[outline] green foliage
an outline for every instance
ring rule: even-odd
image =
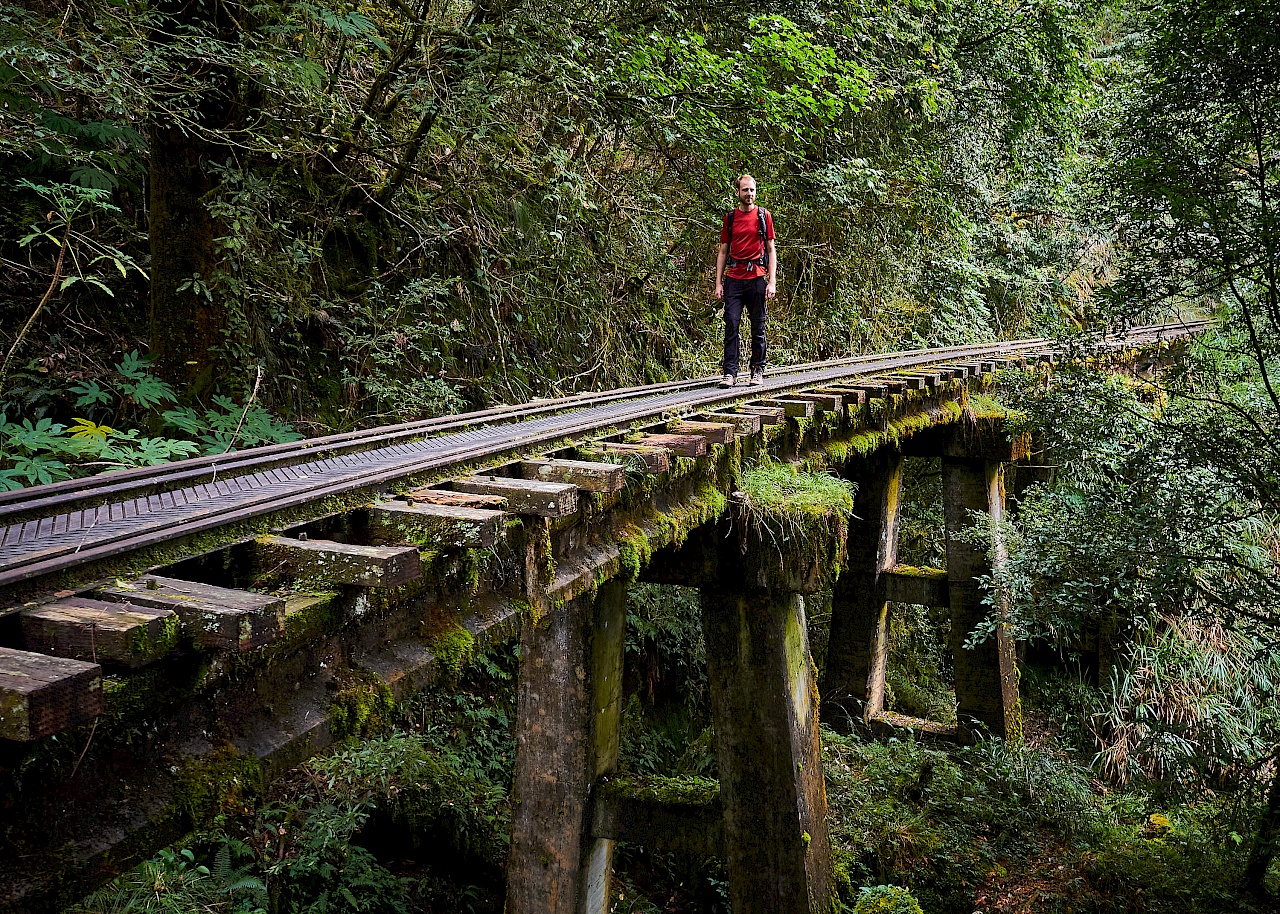
[[[908,890],[898,886],[883,885],[860,888],[858,900],[852,910],[854,914],[923,914],[920,905]]]
[[[239,842],[227,841],[220,845],[209,864],[200,863],[191,849],[185,848],[176,853],[167,849],[96,892],[82,903],[68,909],[67,914],[189,914],[194,911],[217,911],[229,914],[266,914],[268,900],[265,886],[261,880],[233,863],[242,863],[249,850]]]

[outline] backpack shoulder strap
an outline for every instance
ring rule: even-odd
[[[728,243],[732,244],[732,237],[734,218],[736,207],[733,207],[726,213],[725,222],[726,231],[729,239]]]
[[[759,234],[761,239],[767,241],[766,217],[769,212],[764,208],[757,205],[758,217],[758,226]]]

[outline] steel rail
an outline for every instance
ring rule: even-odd
[[[497,457],[522,449],[586,435],[603,427],[617,428],[649,423],[679,411],[691,411],[743,399],[742,392],[715,388],[703,391],[670,392],[664,397],[645,397],[623,411],[575,419],[574,412],[536,433],[521,434],[515,424],[512,434],[479,444],[465,443],[391,462],[372,472],[353,472],[337,479],[301,485],[282,497],[268,491],[231,505],[218,505],[213,497],[207,506],[191,510],[171,522],[159,523],[151,530],[123,530],[105,537],[86,548],[65,543],[58,547],[39,549],[0,567],[0,584],[11,584],[256,518],[348,492],[373,487],[459,463]],[[808,371],[781,370],[763,386],[751,389],[752,398],[792,389],[925,364],[950,361],[958,357],[1005,356],[1045,348],[1042,338],[1004,343],[952,347],[860,358],[858,365],[821,363],[824,367]],[[1123,340],[1132,341],[1138,333]]]
[[[496,422],[513,422],[539,415],[608,402],[695,388],[716,380],[716,375],[695,379],[575,395],[367,429],[171,462],[161,467],[141,467],[0,493],[0,522],[11,523],[47,508],[63,510],[86,503],[169,490],[183,484],[194,484],[256,472],[269,467],[291,465],[332,455],[362,451],[399,441]],[[935,361],[945,361],[972,350],[974,344],[853,357],[770,369],[768,376],[775,377],[818,368],[875,363],[889,356],[927,354]],[[1170,325],[1150,325],[1132,329],[1124,338],[1168,329]],[[1018,343],[1048,342],[1039,338]]]

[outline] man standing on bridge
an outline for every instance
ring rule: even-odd
[[[750,385],[763,384],[766,350],[765,328],[766,304],[776,294],[776,261],[775,238],[771,215],[768,211],[755,205],[756,181],[750,174],[743,174],[736,181],[738,205],[726,214],[721,234],[716,269],[715,297],[724,301],[725,326],[722,388],[733,387],[737,380],[740,355],[740,325],[744,308],[749,316],[752,331]]]

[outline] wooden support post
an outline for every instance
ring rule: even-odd
[[[896,566],[903,459],[899,452],[884,448],[847,472],[858,484],[853,515],[849,521],[848,569],[837,581],[833,595],[829,640],[823,672],[822,690],[824,719],[833,726],[847,728],[849,716],[866,720],[883,709],[888,646],[889,609],[884,574]]]
[[[137,668],[161,659],[176,646],[180,622],[172,609],[160,609],[75,597],[68,598],[21,612],[24,648],[61,657]]]
[[[370,587],[395,587],[415,580],[422,575],[421,557],[417,546],[369,546],[321,540],[306,540],[270,535],[257,538],[254,542],[257,562],[264,570],[286,565],[291,575],[327,583],[356,585]]]
[[[737,591],[722,575],[721,586],[701,590],[711,701],[724,819],[724,857],[734,914],[817,914],[831,910],[831,861],[816,702],[803,600],[799,594],[778,590]]]
[[[172,610],[180,619],[184,635],[197,645],[215,650],[237,652],[248,651],[275,640],[284,632],[285,601],[278,597],[151,575],[136,580],[103,588],[94,595],[103,600],[128,603],[138,606]]]
[[[48,656],[0,647],[0,738],[21,741],[36,740],[92,719],[103,712],[105,706],[101,680],[102,672],[99,664]]]
[[[1003,464],[980,459],[944,457],[942,463],[951,623],[950,641],[955,665],[957,709],[962,738],[974,739],[984,727],[991,734],[1010,740],[1022,738],[1022,725],[1014,644],[1005,625],[998,625],[993,636],[971,650],[965,647],[966,640],[990,610],[983,602],[983,594],[977,578],[992,573],[987,547],[962,542],[957,535],[971,526],[970,511],[988,512],[992,519],[993,552],[999,562],[1003,554],[998,525],[1004,513]]]
[[[507,880],[506,913],[516,914],[608,914],[613,840],[591,837],[589,793],[598,779],[616,770],[621,712],[626,586],[615,581],[601,586],[594,600],[587,595],[571,601],[536,623],[528,621],[523,625],[517,699],[515,801]]]
[[[453,507],[427,503],[419,504],[390,501],[375,506],[369,510],[369,536],[372,545],[428,545],[452,548],[487,548],[493,546],[503,535],[507,514],[501,511],[463,507]]]
[[[516,513],[555,518],[572,515],[578,511],[578,487],[572,484],[492,476],[475,476],[453,481],[454,490],[479,495],[500,496],[506,499],[509,510]]]

